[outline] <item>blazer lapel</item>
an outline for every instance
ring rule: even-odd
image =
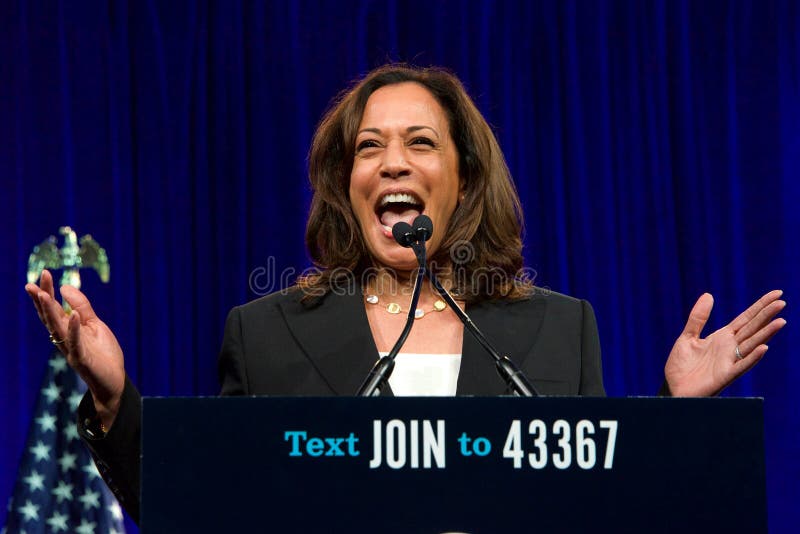
[[[534,297],[530,299],[516,302],[488,302],[468,307],[467,311],[475,324],[501,355],[506,355],[520,367],[529,358],[541,327],[545,313],[546,299]],[[509,393],[504,382],[497,373],[493,359],[470,333],[465,328],[462,354],[462,358],[457,387],[457,395],[495,396]]]
[[[343,288],[343,294],[328,293],[317,306],[310,309],[299,302],[299,297],[282,301],[281,307],[288,326],[299,345],[336,395],[354,395],[379,357],[368,323],[361,293],[358,289]],[[468,312],[473,321],[502,355],[507,355],[521,368],[531,355],[545,315],[546,299],[534,297],[516,302],[488,302],[468,307]],[[494,396],[507,394],[506,385],[499,377],[491,358],[469,332],[465,330],[462,351],[462,359],[457,386],[457,395]],[[391,389],[388,385],[380,392],[384,396],[393,396]]]
[[[323,378],[337,395],[354,395],[379,357],[369,326],[360,290],[353,286],[346,288],[339,288],[343,294],[328,293],[319,304],[311,308],[299,302],[300,294],[294,299],[282,301],[281,307],[288,326],[297,342]],[[388,385],[381,391],[382,395],[393,395]]]

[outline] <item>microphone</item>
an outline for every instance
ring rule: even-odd
[[[423,243],[427,241],[431,238],[433,231],[433,225],[431,219],[425,215],[420,215],[412,222],[412,228],[416,236],[418,241]]]
[[[439,282],[433,270],[427,270],[427,274],[434,287],[454,311],[466,328],[489,354],[494,359],[497,372],[506,383],[508,387],[520,396],[530,397],[539,396],[538,392],[522,371],[509,357],[500,354],[477,327],[470,318],[458,305],[452,297]],[[414,221],[412,227],[418,239],[423,242],[430,238],[433,232],[432,222],[430,218],[424,215],[420,215]],[[419,266],[421,271],[426,267],[422,261]],[[424,244],[420,247],[424,250]]]
[[[406,323],[400,337],[387,355],[378,360],[356,393],[357,396],[371,397],[380,393],[380,389],[387,383],[394,369],[396,356],[405,342],[415,322],[415,314],[426,270],[426,250],[423,242],[430,237],[430,233],[419,243],[417,234],[408,223],[402,221],[395,224],[392,228],[393,237],[403,247],[412,248],[420,266],[416,277]],[[413,221],[416,223],[421,216]],[[432,222],[429,227],[432,229]],[[430,219],[426,218],[430,224]]]
[[[396,242],[402,246],[407,248],[412,246],[417,240],[416,234],[411,225],[403,221],[399,221],[392,228],[392,233]]]

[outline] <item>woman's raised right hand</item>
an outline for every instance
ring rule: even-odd
[[[24,288],[32,299],[40,319],[55,340],[65,341],[56,345],[66,358],[69,365],[74,368],[86,383],[92,395],[96,411],[106,429],[110,428],[118,412],[125,381],[124,359],[122,350],[112,331],[96,316],[87,297],[79,290],[71,286],[62,286],[60,292],[73,311],[68,315],[55,298],[53,278],[49,271],[43,270],[39,285],[29,283]]]

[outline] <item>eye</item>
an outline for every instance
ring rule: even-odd
[[[365,149],[378,147],[379,145],[377,141],[373,139],[366,139],[357,144],[356,151],[357,153]]]
[[[434,147],[435,145],[434,141],[427,137],[421,136],[413,138],[410,142],[410,145],[426,145],[430,147]]]

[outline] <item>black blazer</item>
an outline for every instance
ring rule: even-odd
[[[331,293],[310,305],[301,303],[299,289],[273,294],[233,309],[228,316],[219,362],[221,395],[329,396],[354,394],[378,358],[378,352],[372,337],[360,291],[342,289],[342,294]],[[527,375],[543,395],[604,395],[598,334],[594,313],[588,302],[538,289],[529,299],[512,302],[492,302],[469,306],[467,310],[473,321],[500,352],[508,355]],[[141,398],[133,384],[126,380],[120,411],[109,433],[103,438],[92,437],[85,424],[95,413],[90,395],[85,396],[79,408],[79,431],[91,450],[102,476],[125,509],[138,522],[139,513]],[[465,331],[457,395],[497,396],[506,393],[506,387],[495,371],[493,362],[474,338]],[[424,328],[424,322],[418,322],[416,328]],[[387,387],[383,394],[392,395]]]
[[[314,305],[303,305],[299,290],[270,295],[233,309],[228,316],[219,363],[219,376],[223,395],[354,395],[379,356],[369,327],[361,292],[342,288],[342,295],[330,294]],[[556,293],[538,290],[530,299],[513,302],[493,302],[467,307],[472,320],[501,353],[506,354],[526,373],[540,392],[551,395],[603,395],[599,342],[594,314],[589,303]],[[457,395],[503,395],[506,386],[496,373],[492,359],[471,335],[465,331],[457,390]],[[425,328],[424,322],[420,320],[414,327]]]

